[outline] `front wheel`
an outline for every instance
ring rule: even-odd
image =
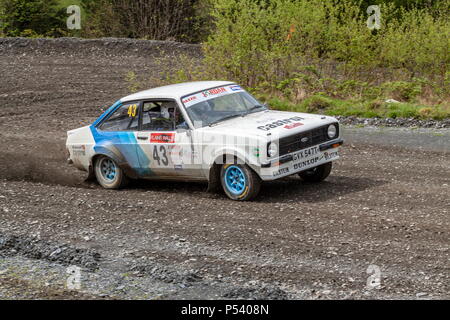
[[[324,164],[308,170],[299,173],[299,175],[302,179],[303,180],[307,182],[316,183],[320,182],[324,180],[330,175],[332,168],[332,162],[329,162]]]
[[[127,178],[124,174],[122,169],[117,165],[115,161],[108,157],[104,156],[101,156],[96,159],[95,164],[95,173],[97,180],[102,187],[108,189],[118,189],[124,186],[127,182]]]
[[[234,164],[224,164],[221,169],[221,180],[222,186],[226,194],[230,199],[234,200],[243,201],[247,201],[251,200],[257,196],[260,190],[261,182],[259,177],[250,167],[246,165]]]

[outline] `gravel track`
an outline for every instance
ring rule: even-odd
[[[114,39],[94,40],[61,39],[53,40],[0,39],[0,103],[2,107],[0,117],[2,149],[0,155],[0,298],[35,299],[117,299],[190,299],[194,298],[295,299],[446,299],[450,298],[449,274],[450,240],[449,196],[450,186],[449,131],[444,129],[425,131],[392,129],[387,133],[380,129],[347,128],[347,141],[329,179],[318,185],[307,184],[295,177],[264,184],[260,195],[254,202],[240,203],[230,201],[223,195],[206,193],[204,184],[161,182],[138,182],[123,191],[109,191],[84,181],[84,174],[65,164],[64,144],[66,131],[89,123],[118,98],[128,93],[125,75],[131,70],[142,76],[158,76],[158,70],[174,66],[160,66],[157,57],[169,54],[176,58],[180,53],[199,57],[198,47],[185,44]],[[65,287],[67,265],[82,267],[82,290],[69,292]],[[367,289],[368,265],[377,265],[381,271],[381,289]]]

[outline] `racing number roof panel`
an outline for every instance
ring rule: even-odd
[[[169,98],[178,99],[184,96],[204,90],[216,87],[229,85],[235,82],[223,81],[199,81],[197,82],[189,82],[170,85],[155,88],[139,92],[136,93],[123,98],[120,100],[123,102],[156,98]]]

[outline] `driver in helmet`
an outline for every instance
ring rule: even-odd
[[[162,102],[160,108],[160,112],[158,117],[157,118],[153,118],[152,121],[154,123],[154,127],[156,131],[169,131],[173,130],[174,124],[175,123],[173,123],[176,106],[174,102]]]

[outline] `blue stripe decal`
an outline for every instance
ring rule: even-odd
[[[92,126],[96,126],[99,123],[107,116],[113,111],[119,107],[122,103],[121,100],[119,100],[116,102],[103,113],[92,125]]]
[[[115,132],[101,131],[97,130],[96,125],[110,113],[121,105],[120,100],[112,106],[98,119],[90,126],[91,133],[95,141],[94,150],[97,154],[104,154],[117,161],[119,165],[126,163],[132,168],[134,169],[139,176],[144,176],[153,174],[150,168],[150,160],[139,145],[133,132],[124,131],[122,132]]]

